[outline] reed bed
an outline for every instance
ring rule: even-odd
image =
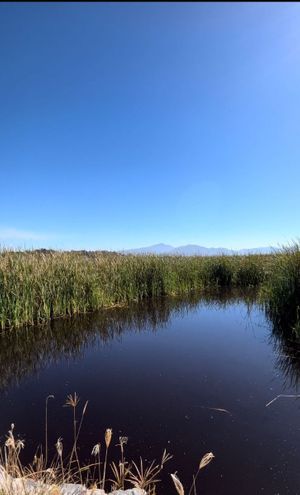
[[[300,246],[296,244],[277,253],[265,255],[194,257],[175,256],[135,255],[125,255],[101,252],[21,251],[1,250],[0,255],[0,329],[40,324],[56,318],[76,315],[108,307],[128,304],[162,296],[188,294],[213,288],[260,288],[260,300],[274,324],[291,327],[299,332],[300,296]]]
[[[277,330],[285,333],[289,331],[300,335],[300,245],[296,244],[282,249],[280,256],[276,256],[273,263],[271,272],[261,290],[261,299],[264,301],[267,314]]]
[[[133,301],[141,301],[147,298],[188,293],[210,287],[241,287],[258,286],[265,278],[268,265],[272,257],[256,255],[248,256],[193,257],[173,256],[138,256],[101,253],[40,251],[18,252],[3,250],[0,254],[0,328],[4,329],[42,323],[58,317],[70,316],[116,305],[123,305]]]

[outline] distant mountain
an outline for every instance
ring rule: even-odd
[[[271,246],[269,247],[261,247],[249,249],[242,249],[237,251],[238,254],[269,254],[279,250],[279,248],[276,248]]]
[[[194,244],[175,247],[161,243],[150,246],[132,249],[122,251],[123,253],[128,254],[142,254],[171,255],[194,256],[196,255],[201,256],[233,255],[236,254],[242,255],[253,254],[267,254],[275,251],[277,249],[273,247],[262,247],[246,249],[234,250],[226,248],[220,247],[214,248],[212,247],[208,248],[203,246],[195,245]]]
[[[139,254],[167,254],[171,253],[174,249],[174,247],[170,245],[167,245],[162,243],[160,244],[156,244],[151,246],[132,249],[123,251],[124,253]]]
[[[234,251],[224,248],[220,247],[216,248],[208,248],[203,246],[195,245],[184,245],[186,246],[181,246],[174,248],[173,249],[171,254],[175,254],[187,256],[192,256],[196,255],[209,256],[224,254],[228,255],[233,254],[234,254]]]

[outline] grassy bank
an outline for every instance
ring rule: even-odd
[[[201,257],[161,256],[143,255],[145,256],[122,255],[114,253],[103,253],[39,251],[24,252],[2,251],[0,255],[0,325],[2,329],[42,323],[58,317],[70,316],[99,309],[160,296],[190,293],[194,291],[215,287],[261,287],[261,293],[270,317],[283,322],[286,315],[296,325],[299,318],[300,256],[299,247],[295,246],[278,254],[264,255]]]

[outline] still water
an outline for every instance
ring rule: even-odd
[[[81,459],[86,460],[94,444],[102,441],[105,428],[112,427],[116,445],[120,436],[129,436],[126,454],[128,459],[158,459],[165,447],[174,457],[166,466],[159,492],[164,495],[175,494],[169,474],[175,471],[188,489],[200,459],[207,452],[212,451],[216,458],[199,476],[198,495],[300,494],[300,400],[280,398],[267,408],[265,404],[279,394],[297,394],[300,371],[300,345],[276,334],[250,293],[245,298],[232,293],[185,300],[168,298],[87,315],[71,320],[58,320],[44,328],[31,328],[4,334],[0,338],[0,438],[2,443],[11,421],[26,443],[23,460],[30,461],[36,445],[44,440],[44,407],[46,395],[53,394],[55,398],[49,401],[49,444],[53,445],[59,436],[63,437],[66,447],[72,436],[71,409],[62,406],[67,395],[76,391],[81,398],[81,407],[89,400],[86,416],[79,442]],[[118,451],[114,446],[111,451],[111,459]]]

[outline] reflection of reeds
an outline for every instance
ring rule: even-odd
[[[47,493],[60,493],[60,487],[62,483],[79,483],[88,487],[106,489],[107,481],[111,482],[110,490],[125,489],[132,487],[143,489],[149,495],[155,495],[157,491],[157,485],[160,480],[160,475],[166,464],[172,457],[165,449],[159,462],[145,462],[141,458],[137,464],[135,461],[127,462],[125,458],[125,447],[128,441],[128,437],[119,437],[119,444],[121,455],[120,461],[108,463],[108,451],[113,438],[111,428],[106,428],[104,436],[104,442],[106,448],[103,465],[103,473],[101,476],[101,451],[100,442],[92,448],[92,456],[96,460],[84,465],[80,465],[77,449],[80,427],[76,427],[77,421],[76,412],[79,402],[79,398],[76,393],[67,397],[66,404],[73,409],[73,444],[69,454],[65,452],[63,440],[60,436],[55,443],[56,454],[51,462],[46,463],[46,457],[40,448],[38,449],[31,464],[24,467],[20,458],[21,451],[24,447],[24,441],[16,438],[14,425],[12,424],[0,453],[0,491],[1,495],[14,495],[13,485],[14,479],[18,479],[22,487],[22,493],[27,493],[30,480],[39,484],[40,489],[43,494],[43,486],[47,486]],[[196,481],[200,470],[209,464],[214,457],[211,452],[202,457],[196,474],[193,478],[193,482],[189,494],[193,491],[196,493]],[[177,492],[184,495],[184,489],[176,475],[171,475]],[[81,416],[83,418],[87,405],[86,401]],[[106,474],[109,470],[111,478],[106,481]],[[3,479],[7,479],[7,484],[3,484]],[[73,458],[76,462],[74,467]]]
[[[293,388],[297,391],[300,379],[300,341],[299,336],[287,334],[274,326],[269,341],[272,346],[273,346],[275,358],[275,365],[281,372],[284,378],[284,388]]]
[[[16,383],[29,373],[33,373],[50,362],[55,362],[62,358],[68,359],[76,357],[82,353],[87,346],[99,341],[104,343],[117,338],[124,332],[129,330],[133,332],[149,331],[154,332],[159,328],[166,326],[170,318],[175,315],[183,315],[200,305],[225,308],[234,302],[244,302],[250,308],[255,300],[255,291],[223,290],[211,290],[201,293],[197,293],[187,296],[165,297],[146,301],[142,304],[132,303],[126,307],[121,307],[80,315],[73,319],[59,319],[34,328],[22,328],[0,333],[0,390],[4,389],[12,383]]]

